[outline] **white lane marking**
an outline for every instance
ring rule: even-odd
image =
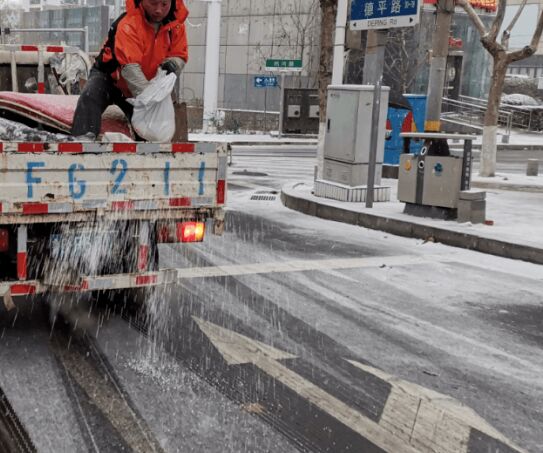
[[[401,266],[433,263],[440,262],[444,263],[453,261],[452,257],[444,257],[441,255],[425,255],[421,256],[403,255],[396,256],[388,256],[357,258],[341,259],[309,260],[298,260],[279,262],[242,264],[178,269],[178,279],[235,276],[273,273],[292,272],[299,272],[317,270],[345,269],[379,267],[384,265],[389,266]]]
[[[490,425],[474,411],[457,400],[449,396],[398,378],[383,371],[353,360],[345,359],[352,365],[391,384],[391,391],[383,410],[379,424],[388,430],[395,433],[422,453],[433,452],[467,453],[470,434],[472,427],[500,441],[519,452],[524,452]]]
[[[293,390],[303,398],[330,415],[380,448],[391,453],[417,453],[417,449],[410,446],[404,441],[344,403],[289,369],[277,361],[282,358],[294,358],[291,354],[286,353],[204,320],[192,317],[229,364],[238,364],[249,363],[253,364],[275,379]]]
[[[229,178],[227,183],[233,185],[231,186],[244,187],[242,188],[257,190],[255,189],[260,189],[264,186],[258,184],[254,184],[244,181],[241,179]]]

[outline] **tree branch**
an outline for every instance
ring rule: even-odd
[[[488,35],[488,31],[486,27],[480,18],[475,11],[471,4],[466,0],[456,0],[456,4],[464,9],[464,10],[475,26],[482,38]]]
[[[534,53],[536,51],[542,36],[543,30],[543,10],[540,14],[540,15],[536,29],[532,38],[530,46],[534,49]]]
[[[527,3],[527,0],[523,0],[518,9],[514,17],[508,27],[503,31],[502,36],[501,43],[503,47],[507,50],[509,46],[509,41],[511,33],[511,31],[515,25],[519,18],[524,8]]]
[[[536,28],[532,37],[531,43],[523,48],[516,51],[510,52],[507,53],[507,59],[509,63],[521,60],[525,58],[529,57],[535,53],[539,44],[541,37],[543,33],[543,12],[541,12],[538,21]]]
[[[507,4],[507,0],[498,0],[498,8],[496,16],[494,20],[490,29],[488,40],[494,42],[496,41],[498,33],[502,25],[504,18]]]

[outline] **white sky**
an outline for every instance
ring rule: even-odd
[[[517,23],[512,31],[510,42],[510,49],[514,49],[521,48],[529,44],[531,37],[536,26],[539,10],[539,5],[535,4],[527,4],[525,7]],[[518,10],[518,6],[507,6],[503,24],[503,28],[507,27]]]

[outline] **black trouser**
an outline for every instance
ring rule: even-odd
[[[133,112],[133,106],[127,102],[120,89],[116,87],[112,78],[108,75],[95,68],[92,68],[87,82],[79,98],[74,116],[72,128],[72,136],[79,136],[84,135],[90,132],[96,136],[100,133],[101,125],[101,118],[103,113],[109,105],[117,104],[130,120]]]

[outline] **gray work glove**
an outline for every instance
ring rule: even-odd
[[[185,64],[184,60],[178,57],[171,57],[166,59],[161,63],[160,67],[168,73],[166,74],[175,73],[179,77],[184,68]]]
[[[185,61],[178,57],[171,57],[166,59],[161,63],[160,67],[168,73],[166,74],[175,73],[178,79],[172,92],[172,99],[174,104],[180,101],[180,95],[179,78],[185,66]]]

